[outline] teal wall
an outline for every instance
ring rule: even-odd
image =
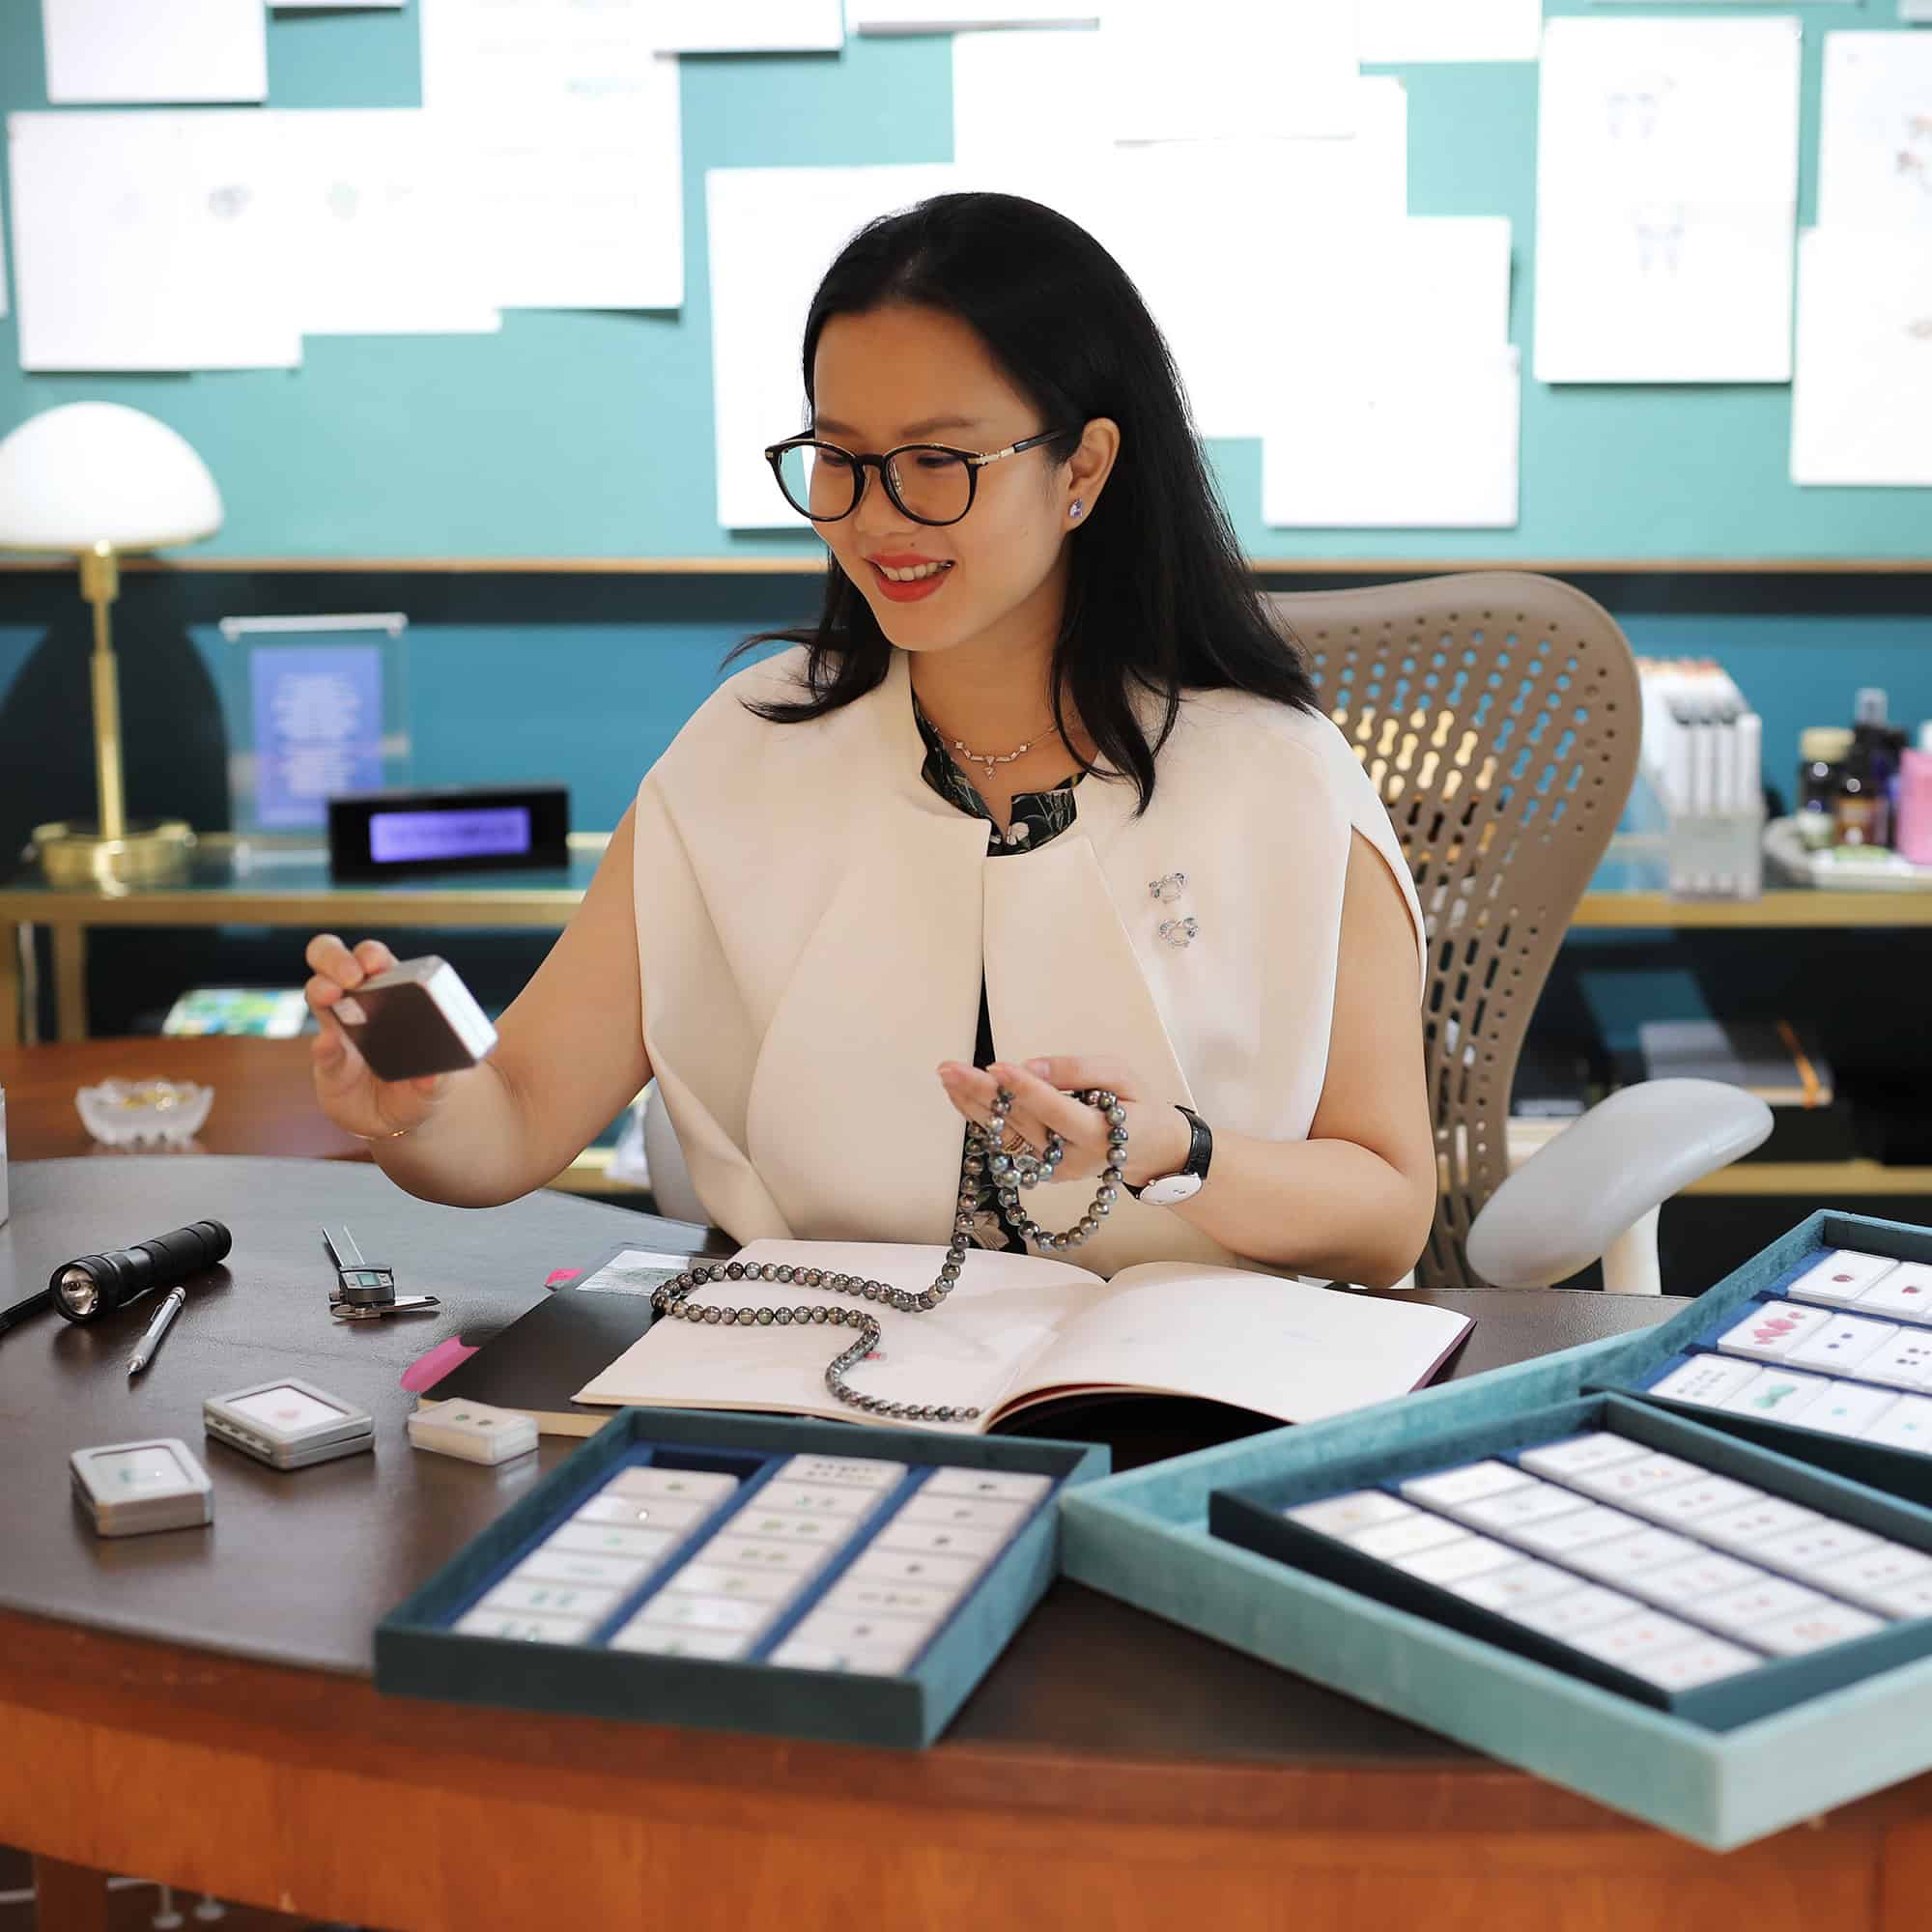
[[[183,376],[23,377],[13,320],[0,321],[0,431],[56,402],[104,396],[148,410],[178,427],[206,456],[225,494],[229,522],[208,553],[241,557],[729,556],[809,553],[810,539],[785,533],[728,535],[715,526],[703,177],[710,166],[947,160],[952,150],[948,39],[854,40],[841,56],[714,57],[683,63],[688,301],[678,314],[510,312],[499,336],[310,338],[300,370]],[[1260,526],[1260,443],[1219,442],[1212,449],[1242,539],[1255,555],[1292,558],[1927,557],[1932,554],[1932,496],[1921,490],[1797,489],[1788,481],[1789,387],[1773,385],[1548,387],[1524,378],[1521,526],[1516,531],[1278,531]],[[1537,68],[1515,65],[1420,66],[1405,71],[1411,104],[1410,208],[1415,214],[1506,214],[1513,220],[1517,260],[1511,333],[1529,362]],[[402,11],[270,16],[270,105],[299,107],[414,104],[418,79],[413,4]],[[1803,208],[1811,218],[1822,32],[1893,25],[1897,0],[1820,3],[1787,8],[1806,22]],[[0,0],[0,109],[43,105],[39,11],[33,0]],[[1279,245],[1284,224],[1257,209],[1257,246]],[[1547,0],[1548,14],[1591,14],[1590,0]]]
[[[417,783],[446,783],[564,778],[572,784],[575,824],[592,830],[613,825],[646,768],[716,682],[724,653],[748,634],[810,615],[819,591],[811,578],[220,575],[128,574],[117,616],[117,642],[125,661],[161,634],[185,635],[215,673],[235,656],[216,627],[222,615],[388,611],[406,612],[408,708]],[[1617,613],[1638,651],[1712,654],[1728,668],[1764,717],[1766,777],[1788,792],[1798,732],[1805,724],[1849,722],[1854,689],[1873,683],[1889,691],[1892,717],[1914,725],[1932,717],[1932,572],[1896,576],[1580,576],[1572,579]],[[0,703],[28,655],[43,644],[86,653],[86,613],[71,577],[0,574]],[[85,716],[63,722],[81,765],[88,757]],[[130,712],[130,738],[144,722]]]

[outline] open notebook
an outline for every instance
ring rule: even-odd
[[[1079,1395],[1161,1394],[1215,1400],[1293,1422],[1313,1420],[1403,1394],[1427,1382],[1473,1323],[1462,1314],[1316,1287],[1244,1270],[1182,1264],[1142,1264],[1104,1279],[1058,1260],[970,1251],[958,1285],[938,1310],[911,1315],[796,1284],[728,1281],[708,1284],[692,1298],[720,1305],[858,1306],[875,1315],[883,1330],[879,1350],[846,1375],[853,1387],[890,1401],[980,1409],[975,1422],[923,1425],[951,1433],[982,1433],[1030,1406]],[[839,1404],[824,1386],[825,1366],[854,1339],[854,1330],[816,1323],[746,1327],[660,1320],[575,1395],[579,1405],[667,1406],[781,1412],[904,1427]],[[863,1275],[918,1293],[930,1284],[945,1257],[940,1247],[784,1240],[753,1241],[737,1258]]]

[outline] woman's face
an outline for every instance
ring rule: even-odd
[[[1045,445],[979,468],[972,507],[962,521],[941,526],[923,525],[897,508],[871,469],[857,510],[843,519],[815,525],[840,567],[867,600],[884,635],[895,645],[921,653],[981,640],[1014,644],[1050,643],[1057,634],[1065,590],[1066,537],[1092,511],[1112,454],[1114,426],[1101,421],[1066,464],[1056,464]],[[876,455],[909,443],[931,442],[984,454],[1067,424],[1046,422],[1000,369],[974,329],[955,317],[927,308],[897,305],[832,319],[820,332],[814,362],[814,436],[855,454]],[[900,482],[903,495],[922,487],[909,458]],[[1084,503],[1080,520],[1070,514],[1075,499]]]

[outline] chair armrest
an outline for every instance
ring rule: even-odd
[[[1600,1259],[1620,1236],[1665,1199],[1758,1147],[1772,1131],[1773,1116],[1765,1102],[1727,1083],[1693,1079],[1659,1079],[1625,1088],[1595,1106],[1521,1164],[1495,1191],[1471,1225],[1465,1247],[1468,1264],[1481,1279],[1499,1287],[1537,1287],[1559,1281]]]

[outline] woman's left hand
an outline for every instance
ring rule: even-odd
[[[1075,1093],[1095,1090],[1114,1093],[1127,1115],[1126,1180],[1137,1185],[1153,1177],[1179,1171],[1185,1162],[1190,1137],[1187,1122],[1172,1103],[1149,1101],[1146,1086],[1125,1063],[1106,1056],[1065,1056],[1016,1063],[998,1061],[985,1070],[948,1061],[937,1069],[943,1088],[962,1118],[987,1126],[998,1091],[1003,1088],[1014,1095],[1007,1124],[1040,1153],[1050,1131],[1060,1133],[1065,1149],[1053,1179],[1069,1181],[1097,1176],[1108,1163],[1108,1126],[1102,1113],[1073,1097]]]

